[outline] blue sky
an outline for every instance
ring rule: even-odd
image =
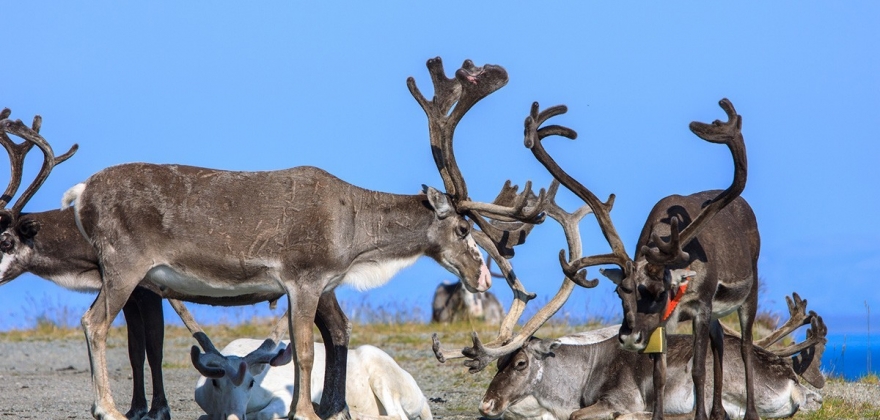
[[[703,142],[689,132],[688,123],[725,118],[717,100],[727,96],[742,116],[749,161],[749,179],[744,195],[757,214],[763,242],[759,268],[762,309],[785,312],[784,296],[796,290],[827,320],[832,332],[865,331],[868,306],[875,329],[880,323],[880,224],[876,220],[880,189],[880,142],[875,125],[880,119],[880,6],[874,2],[754,2],[736,5],[700,2],[667,4],[491,2],[266,2],[242,8],[242,3],[168,2],[13,2],[4,6],[4,59],[0,103],[26,122],[36,113],[44,116],[43,134],[59,152],[78,142],[81,151],[56,169],[25,210],[57,209],[63,191],[107,166],[127,162],[179,163],[234,170],[266,170],[313,164],[361,187],[396,193],[416,193],[422,184],[443,187],[430,155],[426,117],[406,88],[405,78],[413,76],[424,93],[432,91],[425,60],[441,55],[449,75],[466,59],[505,66],[511,82],[475,106],[457,128],[456,154],[473,199],[490,201],[506,179],[548,185],[551,178],[522,145],[522,122],[532,102],[569,105],[569,113],[555,120],[578,131],[578,141],[550,141],[547,148],[567,170],[601,197],[618,195],[612,216],[630,254],[650,207],[663,196],[727,187],[733,174],[728,149]],[[67,291],[29,275],[0,288],[3,329],[26,323],[44,302],[80,315],[93,297]],[[537,228],[512,262],[527,288],[548,299],[562,283],[556,255],[565,244],[560,229],[551,221]],[[368,292],[340,289],[343,301],[428,308],[435,285],[452,276],[427,259],[401,273],[386,286]],[[563,310],[573,316],[614,316],[621,308],[609,281],[592,290],[577,290]],[[264,306],[226,311],[195,307],[196,317],[203,322],[267,312]],[[601,253],[608,248],[590,216],[581,225],[585,253]],[[512,296],[503,281],[492,288],[507,305]],[[570,210],[581,204],[567,194],[559,202]],[[27,160],[31,175],[39,165],[39,156]]]

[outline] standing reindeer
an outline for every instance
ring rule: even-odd
[[[611,254],[597,255],[570,261],[560,257],[566,275],[579,281],[585,280],[585,267],[603,264],[614,264],[621,268],[602,271],[618,285],[617,292],[622,301],[624,317],[619,336],[620,345],[631,351],[643,351],[652,332],[667,323],[675,324],[681,316],[692,319],[694,335],[693,379],[696,409],[695,419],[706,419],[704,390],[707,349],[710,342],[713,356],[714,388],[711,415],[713,419],[725,418],[721,395],[722,385],[723,334],[718,318],[737,310],[743,335],[741,344],[747,400],[745,419],[758,419],[754,401],[754,383],[752,329],[756,312],[758,287],[757,264],[760,242],[755,216],[750,207],[739,195],[745,187],[747,170],[745,147],[741,131],[742,120],[728,99],[722,99],[719,104],[729,117],[727,122],[716,121],[711,124],[692,122],[689,129],[708,142],[726,144],[731,151],[734,163],[734,180],[727,190],[702,192],[687,196],[672,195],[661,200],[653,208],[639,238],[635,260],[628,256],[610,218],[613,194],[606,204],[601,202],[590,191],[562,170],[543,148],[538,133],[555,130],[554,126],[537,129],[550,117],[565,112],[564,108],[556,107],[540,113],[536,102],[526,122],[526,144],[554,177],[590,205],[612,250]],[[654,419],[662,419],[666,360],[664,354],[654,354]]]
[[[425,254],[462,279],[468,289],[479,292],[489,288],[491,281],[471,232],[471,223],[461,215],[479,213],[509,221],[534,221],[536,216],[523,205],[511,206],[470,202],[464,189],[443,193],[427,186],[421,195],[397,195],[366,190],[347,183],[315,167],[301,167],[271,172],[234,172],[177,165],[155,165],[140,163],[108,167],[65,193],[65,203],[73,205],[82,233],[96,249],[103,282],[97,298],[82,320],[87,339],[96,397],[92,412],[95,418],[121,420],[110,393],[106,361],[106,335],[112,320],[138,284],[159,291],[166,297],[196,302],[239,299],[270,300],[285,293],[291,308],[288,325],[295,347],[297,370],[291,416],[301,419],[318,419],[310,403],[310,373],[313,361],[312,326],[321,297],[342,283],[364,289],[381,285],[401,269]],[[452,114],[459,117],[477,101],[499,87],[496,66],[475,67],[467,60],[450,89],[461,93]],[[533,203],[505,193],[501,194],[515,203]],[[431,72],[441,66],[439,58],[428,62]],[[452,162],[451,150],[434,150]],[[498,231],[499,236],[510,237],[509,231]]]
[[[66,160],[76,151],[76,144],[64,155],[56,157],[48,143],[39,133],[41,118],[37,116],[31,129],[19,121],[8,120],[9,110],[5,109],[0,114],[0,142],[9,153],[12,175],[7,189],[0,200],[0,250],[0,286],[28,271],[68,289],[96,293],[101,289],[100,267],[95,249],[85,240],[77,227],[73,209],[55,210],[23,214],[22,209],[56,165]],[[133,389],[131,407],[125,416],[131,419],[170,420],[170,411],[164,390],[162,371],[164,321],[161,297],[152,291],[138,286],[123,307],[128,333],[129,354],[132,370]],[[328,413],[338,413],[345,409],[344,392],[345,364],[348,343],[347,332],[350,327],[332,291],[321,295],[315,321],[324,340],[329,362],[326,367],[322,406]],[[15,194],[21,182],[24,157],[32,148],[36,144],[44,154],[44,164],[35,180],[10,209],[4,207]],[[239,296],[234,299],[203,297],[198,302],[217,305],[238,305],[253,304],[262,301],[260,296]],[[192,333],[201,331],[184,306],[176,300],[169,300]],[[152,373],[152,401],[148,407],[144,383],[145,355]],[[6,133],[22,137],[26,141],[16,145]]]

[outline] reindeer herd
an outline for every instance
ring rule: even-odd
[[[497,315],[498,335],[486,343],[474,332],[472,346],[459,350],[444,349],[435,334],[432,348],[439,361],[462,358],[473,373],[497,360],[498,370],[477,410],[485,417],[563,419],[682,417],[702,419],[785,417],[820,403],[824,378],[818,368],[825,341],[825,325],[797,294],[788,299],[791,319],[770,336],[753,343],[752,331],[757,310],[759,237],[755,215],[740,194],[746,185],[747,165],[741,117],[726,98],[719,102],[728,120],[690,124],[691,131],[703,140],[728,146],[734,162],[734,180],[728,189],[665,197],[650,212],[631,258],[610,219],[614,195],[604,202],[557,164],[541,144],[549,136],[576,138],[575,130],[546,121],[567,111],[563,105],[544,109],[534,102],[525,121],[524,144],[555,179],[545,191],[505,184],[493,203],[472,201],[452,148],[456,126],[473,105],[508,83],[507,70],[497,65],[476,66],[468,59],[449,79],[438,57],[427,62],[434,93],[429,101],[410,77],[406,86],[427,115],[431,150],[445,190],[424,186],[421,195],[401,195],[365,190],[312,166],[265,172],[235,172],[178,165],[124,164],[102,170],[64,193],[61,210],[30,213],[21,211],[54,167],[74,155],[77,145],[58,157],[40,133],[39,115],[30,127],[0,112],[0,141],[10,156],[11,179],[0,200],[0,285],[28,271],[69,289],[98,293],[83,319],[95,395],[91,412],[96,419],[171,419],[162,379],[163,328],[162,299],[168,299],[196,340],[191,361],[201,375],[194,397],[209,419],[432,418],[429,406],[414,378],[378,347],[348,349],[351,326],[333,290],[344,283],[362,290],[380,286],[421,256],[428,256],[461,280],[457,288],[438,288],[434,321],[454,319],[453,308],[467,308],[471,316]],[[527,321],[519,323],[526,305],[533,298],[513,269],[514,248],[548,217],[562,226],[568,248],[559,254],[563,277],[559,291]],[[575,287],[595,288],[599,280],[588,280],[586,270],[594,266],[615,284],[623,309],[621,325],[564,337],[539,340],[534,332],[560,309]],[[274,302],[285,296],[290,309],[265,340],[241,339],[218,351],[181,301],[227,306]],[[112,398],[106,360],[106,337],[112,321],[121,310],[127,323],[133,394],[130,410],[122,415]],[[506,315],[498,303],[481,299],[493,281],[482,253],[495,263],[514,294]],[[585,257],[578,224],[593,213],[610,251]],[[21,184],[25,156],[35,145],[43,152],[43,168],[11,207],[7,207]],[[570,213],[559,206],[554,197],[562,185],[585,203]],[[809,325],[806,341],[781,348],[772,346],[803,325]],[[737,312],[741,336],[721,324],[719,318]],[[144,362],[152,372],[152,402],[146,402]],[[690,319],[693,335],[666,334]],[[312,324],[318,327],[323,344],[316,344]]]

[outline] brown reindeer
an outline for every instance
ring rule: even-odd
[[[292,309],[288,321],[297,362],[296,395],[290,410],[294,418],[317,419],[309,398],[313,355],[311,326],[321,297],[342,283],[362,288],[377,287],[422,255],[429,256],[460,278],[472,291],[485,291],[491,283],[471,231],[471,224],[462,214],[468,215],[486,232],[484,215],[510,222],[534,222],[540,212],[526,189],[521,199],[502,190],[501,198],[511,198],[515,206],[469,202],[463,182],[450,191],[448,168],[438,167],[447,186],[447,194],[427,186],[421,195],[396,195],[360,189],[312,166],[265,172],[233,172],[177,165],[121,164],[99,172],[65,193],[65,202],[73,204],[82,233],[96,249],[103,282],[97,299],[82,319],[89,348],[96,397],[92,412],[96,418],[122,419],[112,400],[106,370],[106,335],[111,321],[137,285],[143,285],[167,297],[197,302],[271,300],[284,293]],[[450,115],[460,118],[475,102],[499,87],[496,66],[475,67],[469,60],[446,87],[460,94]],[[455,162],[451,151],[434,147],[435,159]],[[516,231],[496,229],[486,235],[501,238],[516,237]],[[440,60],[431,60],[428,65],[432,75]],[[433,144],[433,131],[448,129],[431,125]],[[452,102],[435,108],[447,110]],[[420,102],[427,111],[427,101]]]
[[[637,254],[633,260],[628,256],[609,216],[614,197],[603,204],[586,188],[562,170],[544,150],[537,133],[554,127],[537,128],[548,118],[559,113],[555,108],[539,113],[536,102],[527,121],[526,143],[541,163],[563,184],[591,206],[612,252],[569,261],[561,258],[564,273],[573,278],[585,279],[585,267],[603,264],[615,264],[621,269],[602,271],[618,285],[617,292],[622,301],[624,317],[619,336],[620,345],[631,351],[642,351],[653,331],[668,322],[674,324],[681,317],[692,319],[694,335],[694,361],[693,378],[697,408],[695,419],[706,419],[704,389],[707,348],[711,342],[715,386],[711,414],[713,419],[723,418],[725,414],[721,404],[723,336],[718,318],[734,311],[738,312],[743,335],[741,350],[743,361],[747,399],[745,419],[755,419],[752,337],[757,301],[757,262],[760,242],[755,216],[746,201],[738,196],[745,187],[747,170],[745,148],[741,131],[741,118],[726,98],[719,102],[728,116],[728,122],[690,123],[690,130],[708,142],[726,144],[734,157],[734,179],[732,184],[726,191],[706,191],[687,196],[669,196],[659,201],[651,211],[637,243]],[[662,418],[666,355],[654,354],[654,419]]]
[[[41,118],[37,116],[31,129],[18,121],[9,120],[10,111],[6,109],[0,112],[0,143],[7,149],[10,159],[12,176],[0,203],[3,210],[0,214],[0,249],[0,286],[28,271],[70,290],[97,293],[101,287],[100,268],[95,250],[83,237],[77,227],[72,209],[27,213],[21,210],[55,165],[67,159],[76,151],[76,144],[65,155],[55,158],[50,146],[39,133]],[[128,342],[133,384],[131,408],[126,415],[129,419],[170,419],[170,411],[164,390],[162,371],[164,323],[161,296],[143,287],[137,287],[123,308],[128,334]],[[321,296],[315,321],[324,341],[329,360],[342,362],[326,364],[324,393],[322,397],[322,412],[339,413],[345,409],[344,391],[345,363],[350,325],[339,307],[332,291]],[[10,209],[4,208],[18,190],[22,176],[24,156],[31,150],[33,145],[38,145],[47,159],[40,172],[27,190]],[[203,341],[201,330],[182,303],[175,300],[169,300],[197,340]],[[237,302],[224,298],[203,298],[202,302],[218,305],[249,304],[260,302],[256,298],[243,296]],[[149,362],[152,380],[152,403],[147,404],[144,382],[144,360]],[[6,134],[13,134],[26,140],[19,144],[14,143]]]

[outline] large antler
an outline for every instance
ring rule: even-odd
[[[44,155],[44,162],[39,172],[33,181],[15,203],[11,210],[13,214],[19,214],[24,206],[45,181],[54,166],[66,160],[76,152],[78,145],[74,144],[68,152],[60,156],[56,157],[50,145],[39,133],[42,121],[39,115],[35,116],[31,127],[29,128],[19,120],[12,121],[8,119],[11,112],[7,107],[0,114],[0,142],[9,154],[11,167],[11,177],[7,189],[0,198],[0,206],[5,208],[20,186],[22,175],[24,158],[34,145],[41,149]],[[15,135],[25,140],[22,144],[17,144],[8,137],[7,133]]]
[[[567,108],[563,105],[551,107],[539,113],[539,102],[533,102],[530,114],[526,119],[525,146],[530,149],[538,161],[560,182],[586,203],[590,207],[598,222],[601,230],[612,250],[610,254],[593,255],[588,257],[572,256],[566,259],[563,251],[560,252],[560,262],[567,277],[575,283],[584,287],[594,287],[599,280],[587,280],[585,268],[596,265],[613,264],[624,270],[624,277],[628,277],[632,270],[632,260],[627,254],[623,244],[611,220],[610,213],[613,206],[615,196],[611,194],[608,200],[603,204],[592,192],[562,169],[554,159],[546,152],[541,141],[546,137],[554,134],[573,139],[577,138],[572,130],[558,125],[554,125],[538,128],[550,118],[567,112]]]
[[[480,100],[504,86],[509,80],[505,69],[496,65],[475,66],[472,61],[466,60],[453,78],[446,78],[441,58],[428,59],[427,65],[434,87],[434,97],[430,102],[422,95],[413,77],[407,78],[407,86],[428,117],[430,140],[433,156],[447,193],[452,199],[457,211],[473,220],[486,236],[474,237],[480,246],[486,249],[494,246],[502,257],[509,258],[513,256],[513,247],[523,243],[529,229],[527,225],[543,222],[543,204],[546,195],[543,189],[535,196],[531,191],[531,183],[527,182],[523,191],[517,195],[516,188],[506,183],[497,199],[492,204],[470,201],[465,181],[456,163],[453,147],[454,130],[467,111]],[[494,225],[483,217],[489,218],[508,223],[504,225]]]
[[[472,360],[464,362],[472,372],[481,370],[493,360],[519,349],[543,324],[559,310],[569,297],[576,284],[586,287],[595,287],[599,281],[587,281],[584,275],[571,275],[567,273],[557,294],[526,323],[513,338],[509,333],[522,314],[522,308],[517,312],[512,308],[504,323],[507,329],[502,328],[502,334],[491,343],[483,344],[476,333],[472,334],[473,346],[463,350],[462,354]],[[558,176],[550,186],[545,202],[545,213],[562,225],[569,249],[567,257],[564,250],[560,252],[560,258],[565,261],[579,259],[582,254],[582,246],[579,228],[579,223],[585,216],[593,211],[589,203],[571,213],[566,212],[554,201],[560,181]],[[525,123],[525,140],[526,146],[533,149],[536,144],[541,152],[540,140],[551,135],[558,135],[572,139],[576,138],[576,132],[569,128],[556,125],[538,129],[549,117],[566,112],[564,107],[557,107],[538,116],[536,103]],[[498,264],[507,278],[514,275],[507,261],[503,261]],[[435,353],[438,352],[439,343],[435,338]],[[554,162],[544,153],[548,163]],[[610,210],[610,206],[602,209]]]
[[[755,342],[755,345],[766,349],[788,335],[792,333],[800,327],[804,325],[809,325],[813,319],[818,315],[813,311],[807,313],[806,309],[807,303],[807,299],[802,299],[797,293],[793,293],[791,297],[786,296],[786,300],[789,311],[790,317],[784,324],[762,339]]]
[[[466,357],[470,359],[464,363],[473,372],[480,371],[493,361],[518,349],[549,319],[564,305],[576,285],[566,275],[559,290],[553,298],[523,325],[516,335],[512,336],[513,327],[519,321],[525,305],[534,295],[529,296],[525,299],[516,299],[504,320],[498,337],[489,343],[483,343],[476,332],[472,333],[473,345],[460,351],[441,350],[436,334],[433,336],[435,354],[442,363],[447,358],[455,358]],[[556,203],[555,197],[559,184],[555,179],[548,190],[545,213],[562,226],[569,248],[569,258],[577,258],[582,253],[579,223],[591,210],[587,204],[572,212],[567,212]],[[507,259],[501,259],[499,266],[505,278],[519,282]],[[593,283],[585,287],[593,287],[598,283]],[[454,353],[453,357],[447,354]]]
[[[683,249],[718,212],[739,196],[745,187],[747,176],[747,162],[744,141],[741,131],[742,123],[742,117],[737,114],[731,102],[725,98],[718,103],[728,116],[727,123],[716,120],[711,124],[692,122],[689,127],[694,134],[707,141],[727,145],[731,152],[734,163],[734,178],[731,185],[716,197],[704,204],[704,208],[683,231],[679,232],[679,222],[678,218],[672,218],[670,238],[667,243],[655,233],[651,235],[655,247],[644,245],[641,250],[650,261],[657,264],[663,264],[675,261],[687,261],[690,257]]]

